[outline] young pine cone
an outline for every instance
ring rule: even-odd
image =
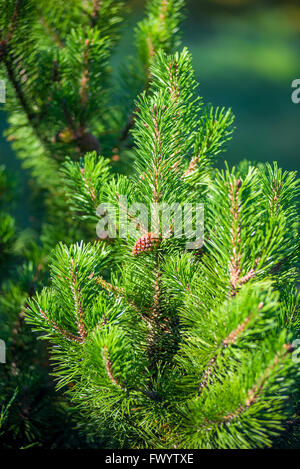
[[[159,244],[160,240],[159,238],[152,236],[154,235],[150,232],[140,237],[136,242],[131,253],[135,256],[141,253],[141,252],[150,251],[154,248]]]

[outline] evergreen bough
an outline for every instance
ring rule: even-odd
[[[123,63],[112,66],[112,57],[119,46],[124,32],[121,28],[127,13],[127,3],[119,0],[71,0],[67,2],[60,0],[0,0],[0,78],[6,81],[7,97],[4,109],[8,118],[7,138],[32,177],[30,188],[44,203],[43,224],[37,234],[32,231],[20,235],[14,220],[4,207],[0,214],[0,274],[4,281],[0,293],[0,338],[6,342],[7,364],[0,364],[0,405],[1,447],[25,448],[34,446],[55,447],[85,446],[89,435],[88,427],[84,426],[84,438],[79,438],[73,431],[69,407],[58,392],[54,397],[52,390],[53,384],[48,374],[47,344],[37,344],[29,327],[24,324],[23,313],[27,297],[48,283],[47,255],[60,239],[69,244],[79,239],[94,239],[94,230],[71,219],[63,193],[59,170],[67,154],[73,161],[79,161],[89,149],[106,156],[104,166],[110,161],[112,167],[128,171],[130,167],[132,143],[129,132],[134,122],[134,100],[143,88],[147,90],[149,79],[149,65],[160,48],[170,53],[179,44],[179,24],[182,18],[183,0],[157,0],[148,2],[144,19],[137,24],[135,33],[136,55]],[[7,202],[2,195],[2,168],[0,174],[0,201]],[[93,439],[92,445],[99,445],[99,441]]]
[[[68,0],[67,9],[65,0],[0,0],[0,76],[8,83],[6,110],[8,114],[9,126],[7,136],[17,154],[23,161],[25,167],[30,169],[39,186],[51,192],[55,197],[60,191],[60,183],[57,174],[61,163],[68,154],[73,160],[77,160],[90,150],[100,153],[113,161],[120,168],[128,166],[131,152],[127,152],[129,131],[133,124],[134,99],[143,89],[147,89],[149,80],[149,65],[160,48],[168,52],[175,50],[179,42],[179,25],[182,18],[183,0],[152,0],[147,3],[145,18],[136,25],[135,34],[136,55],[112,68],[111,62],[112,56],[120,44],[123,32],[121,28],[127,9],[125,2],[118,0]]]
[[[126,239],[119,237],[86,244],[58,245],[53,253],[50,267],[52,284],[29,302],[26,320],[52,344],[51,350],[58,387],[66,389],[71,399],[80,405],[96,434],[105,434],[110,446],[141,448],[253,448],[270,446],[285,427],[285,422],[294,415],[299,383],[299,368],[294,358],[292,343],[299,327],[299,298],[295,286],[299,256],[297,197],[300,189],[295,173],[281,171],[275,163],[254,166],[244,161],[238,168],[214,169],[215,159],[231,136],[233,119],[230,110],[207,108],[197,94],[190,54],[185,50],[171,56],[160,52],[150,66],[151,79],[147,93],[143,93],[136,104],[137,113],[133,133],[135,148],[134,175],[113,177],[103,158],[94,153],[87,154],[83,163],[67,161],[63,172],[71,207],[76,217],[97,221],[95,210],[100,203],[110,203],[131,221],[132,215],[119,204],[121,195],[126,196],[129,203],[140,202],[150,208],[152,203],[204,204],[205,214],[204,245],[199,249],[186,251],[184,238],[158,237],[154,243],[153,233],[144,233],[149,242],[146,249],[137,230]]]

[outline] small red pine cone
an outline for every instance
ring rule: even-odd
[[[152,233],[150,232],[140,237],[136,242],[131,253],[135,256],[141,253],[141,252],[152,251],[153,248],[157,246],[159,242],[159,238],[154,237]]]

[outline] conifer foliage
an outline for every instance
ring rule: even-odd
[[[97,192],[108,173],[108,161],[115,169],[128,170],[130,166],[132,141],[129,133],[134,121],[134,100],[140,91],[148,88],[150,65],[159,49],[169,52],[179,44],[179,24],[182,18],[183,0],[149,1],[144,18],[135,28],[135,56],[115,65],[111,59],[121,42],[122,26],[126,19],[128,2],[117,0],[0,0],[0,78],[6,82],[7,94],[4,109],[8,118],[7,138],[32,178],[30,187],[43,203],[44,211],[38,232],[20,236],[13,219],[1,204],[0,223],[0,262],[1,272],[0,311],[1,340],[5,340],[7,351],[7,363],[0,368],[0,428],[1,446],[23,448],[38,446],[55,448],[85,445],[89,432],[85,425],[83,438],[78,438],[70,418],[71,411],[59,393],[53,396],[53,383],[48,374],[47,343],[37,344],[28,326],[24,322],[23,310],[27,303],[26,298],[48,283],[47,255],[60,239],[69,244],[79,239],[94,239],[84,218],[84,227],[71,219],[63,194],[59,169],[68,154],[72,162],[83,159],[86,152],[92,150],[105,156],[98,165]],[[91,160],[85,163],[77,179],[80,189],[93,194],[88,165],[96,178]],[[0,167],[0,189],[1,203],[6,201],[3,188],[7,181]],[[81,212],[94,211],[96,200],[93,196],[81,208]]]
[[[95,151],[118,161],[125,151],[132,121],[133,100],[142,89],[147,88],[149,77],[149,65],[159,48],[169,52],[178,45],[179,37],[178,30],[182,15],[183,0],[157,0],[148,2],[145,18],[137,25],[135,35],[136,55],[113,70],[110,63],[112,55],[120,41],[122,24],[127,10],[125,2],[118,0],[69,0],[67,8],[64,0],[0,0],[0,67],[1,77],[9,83],[6,109],[9,115],[8,138],[12,141],[14,149],[32,173],[41,187],[57,192],[59,188],[58,169],[67,154],[75,161],[89,151]]]
[[[135,215],[124,206],[122,196],[126,196],[128,204],[142,203],[150,209],[153,204],[204,204],[205,218],[204,244],[201,248],[186,250],[186,238],[175,236],[172,223],[167,237],[163,234],[159,218],[156,224],[156,237],[148,226],[139,226],[122,238],[118,215],[115,230],[118,236],[88,244],[58,245],[53,253],[50,267],[52,284],[29,302],[27,321],[52,343],[52,357],[58,388],[67,387],[70,398],[80,405],[96,432],[108,436],[111,446],[141,448],[253,448],[270,446],[294,412],[300,371],[293,357],[293,340],[299,325],[297,314],[299,302],[295,286],[299,256],[297,197],[299,188],[295,173],[283,172],[274,164],[253,166],[245,162],[235,169],[214,170],[215,159],[231,136],[233,120],[230,110],[205,107],[196,89],[190,54],[185,48],[180,54],[170,55],[160,52],[150,66],[151,79],[146,93],[142,93],[136,105],[137,111],[133,133],[135,148],[134,175],[113,177],[103,158],[94,153],[86,154],[84,164],[67,160],[63,175],[74,216],[97,221],[96,208],[101,203],[112,204],[116,213],[131,222]]]
[[[0,166],[0,265],[2,266],[6,261],[15,241],[15,221],[11,215],[6,212],[6,208],[7,203],[11,201],[12,196],[13,186],[13,181],[10,180],[7,174],[4,166]]]

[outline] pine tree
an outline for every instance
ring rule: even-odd
[[[69,0],[67,10],[64,0],[47,1],[43,0],[1,0],[0,37],[0,51],[1,75],[8,83],[7,111],[9,115],[9,127],[7,135],[19,157],[23,159],[25,167],[31,168],[32,173],[41,187],[51,191],[56,195],[60,192],[60,182],[57,174],[60,164],[68,154],[75,161],[92,150],[116,161],[121,159],[122,165],[128,165],[129,155],[126,151],[129,131],[133,123],[133,100],[149,81],[149,66],[156,52],[161,48],[168,52],[178,45],[178,27],[182,17],[183,0],[149,0],[145,18],[137,25],[135,35],[136,55],[113,71],[110,65],[111,57],[121,39],[121,28],[126,10],[125,2],[117,0]]]
[[[14,244],[15,238],[15,221],[11,215],[6,212],[5,207],[11,200],[12,190],[13,192],[14,181],[9,178],[4,167],[3,164],[0,168],[0,235],[0,266],[4,265],[11,250]]]
[[[111,59],[121,40],[121,28],[127,9],[124,2],[117,0],[71,0],[67,4],[60,0],[51,2],[32,0],[0,0],[0,77],[7,83],[7,102],[4,108],[7,113],[9,126],[6,135],[18,157],[22,159],[24,167],[31,170],[33,192],[44,201],[45,213],[38,233],[32,233],[22,240],[11,215],[1,212],[0,252],[1,272],[4,282],[1,286],[0,314],[1,328],[0,338],[7,344],[7,364],[0,366],[1,446],[14,447],[42,446],[47,447],[86,445],[87,427],[83,428],[86,437],[80,438],[71,431],[70,409],[59,393],[55,397],[52,391],[52,382],[48,375],[48,362],[45,343],[37,345],[23,319],[26,299],[48,282],[47,255],[59,240],[69,243],[82,239],[93,239],[93,234],[87,225],[71,219],[63,194],[59,169],[67,154],[73,161],[80,161],[89,149],[106,156],[104,167],[109,161],[113,169],[130,170],[132,141],[129,133],[134,121],[134,100],[139,92],[148,87],[150,64],[159,48],[169,51],[178,46],[179,36],[178,26],[182,18],[182,0],[148,2],[145,18],[135,27],[136,57],[130,59],[117,70],[112,70]],[[0,194],[2,199],[2,171],[0,177]],[[100,444],[95,440],[91,444]]]
[[[33,335],[28,327],[24,322],[24,310],[27,296],[31,295],[47,281],[47,276],[40,260],[46,255],[36,243],[37,236],[30,230],[20,231],[18,225],[10,212],[15,204],[17,182],[1,165],[0,170],[0,261],[0,336],[1,340],[0,381],[0,442],[1,448],[24,448],[36,446],[50,447],[61,443],[60,439],[68,433],[68,440],[71,445],[76,436],[76,446],[82,444],[78,435],[72,429],[69,407],[58,393],[54,393],[54,387],[48,376],[49,370],[47,351],[44,343],[37,344]]]
[[[108,446],[140,448],[253,448],[270,446],[285,427],[285,422],[294,415],[298,395],[299,373],[293,352],[293,341],[299,327],[299,297],[296,286],[299,251],[297,198],[299,185],[295,172],[282,172],[275,163],[254,166],[246,162],[236,168],[214,169],[215,160],[232,134],[233,117],[230,110],[205,106],[196,89],[190,54],[185,50],[170,56],[160,51],[150,65],[148,90],[137,101],[133,135],[135,146],[134,172],[131,176],[113,175],[104,158],[92,152],[86,155],[83,163],[67,160],[63,171],[71,208],[76,216],[95,223],[111,209],[116,216],[105,239],[92,243],[59,244],[53,252],[51,262],[51,285],[29,301],[26,320],[52,344],[51,353],[58,388],[68,388],[69,398],[79,406],[96,434],[109,436]],[[165,226],[159,215],[154,216],[154,228],[136,218],[136,214],[130,207],[136,202],[155,214],[156,203],[169,207],[203,204],[205,215],[204,244],[196,249],[187,249],[188,236],[175,234],[175,212],[171,216],[171,224]],[[131,223],[131,228],[124,237],[123,220]],[[194,213],[188,212],[187,223],[196,222]]]

